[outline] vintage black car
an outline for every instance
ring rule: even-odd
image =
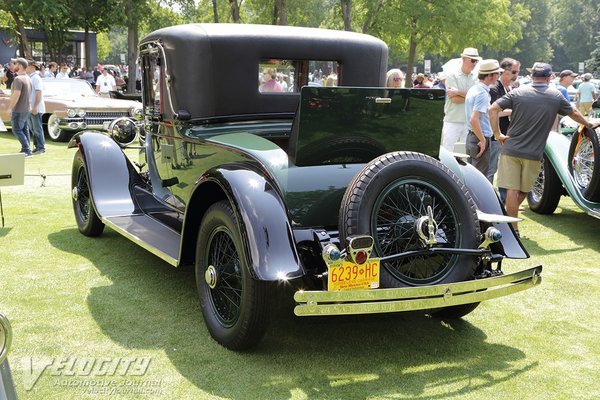
[[[384,89],[388,50],[383,42],[365,34],[295,27],[215,24],[197,24],[165,28],[147,35],[140,44],[143,89],[144,125],[140,128],[141,160],[130,160],[122,150],[122,143],[130,143],[136,132],[135,122],[120,118],[110,129],[115,140],[91,131],[75,137],[70,146],[77,147],[72,174],[73,209],[80,232],[89,236],[100,235],[106,224],[174,266],[195,265],[197,289],[206,326],[215,340],[230,349],[240,350],[256,345],[266,330],[274,293],[278,286],[295,287],[296,316],[378,313],[418,310],[445,317],[460,317],[475,309],[479,302],[530,288],[541,282],[541,266],[504,276],[501,270],[502,259],[529,257],[513,231],[495,192],[483,174],[439,148],[443,109],[443,92],[423,96],[422,89]]]

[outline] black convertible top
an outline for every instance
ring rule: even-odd
[[[257,88],[259,62],[270,59],[337,61],[341,67],[340,85],[347,86],[379,87],[384,85],[388,51],[384,42],[368,35],[351,32],[299,27],[238,24],[189,24],[165,28],[152,32],[142,40],[140,46],[142,50],[150,43],[160,43],[164,49],[174,111],[185,110],[195,119],[211,120],[237,116],[253,116],[296,112],[300,93],[260,94]]]

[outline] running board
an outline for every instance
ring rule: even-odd
[[[176,231],[153,218],[145,214],[135,214],[137,215],[117,216],[102,218],[104,223],[145,249],[172,265],[177,267],[181,239],[181,235]]]

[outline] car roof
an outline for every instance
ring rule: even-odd
[[[295,112],[299,101],[299,93],[270,94],[260,94],[257,89],[258,67],[260,62],[269,59],[310,60],[336,61],[341,65],[343,86],[379,87],[385,84],[388,50],[384,42],[369,35],[351,32],[300,27],[242,24],[186,24],[161,29],[148,34],[141,42],[140,47],[142,51],[148,43],[161,43],[164,50],[170,79],[175,111],[187,110],[194,119],[208,119],[234,115],[259,115]]]

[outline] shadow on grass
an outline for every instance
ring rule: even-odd
[[[524,238],[524,244],[531,255],[545,255],[555,253],[574,252],[583,248],[594,249],[598,249],[598,242],[600,238],[600,220],[590,216],[578,209],[576,210],[565,207],[559,208],[561,212],[548,215],[544,215],[536,213],[526,208],[522,213],[523,215],[548,229],[552,230],[558,234],[569,237],[569,240],[578,246],[567,249],[549,250],[543,247],[543,243],[539,244],[535,241],[528,238]]]
[[[6,227],[0,227],[0,237],[4,237],[8,235],[12,229],[12,227],[8,227],[4,226]]]
[[[374,315],[363,316],[298,318],[293,316],[290,290],[282,290],[272,299],[276,305],[271,326],[265,338],[255,350],[243,353],[231,352],[218,345],[210,338],[200,314],[192,269],[176,270],[108,228],[98,239],[85,238],[75,228],[49,234],[50,243],[61,250],[87,257],[100,272],[112,281],[111,285],[92,288],[87,301],[92,316],[106,335],[123,346],[135,349],[162,349],[180,374],[198,388],[213,395],[239,399],[304,397],[313,398],[364,398],[370,396],[392,396],[396,398],[443,398],[465,394],[509,380],[536,367],[538,363],[525,363],[525,353],[518,349],[499,344],[488,343],[484,332],[467,321],[446,322],[416,314]]]

